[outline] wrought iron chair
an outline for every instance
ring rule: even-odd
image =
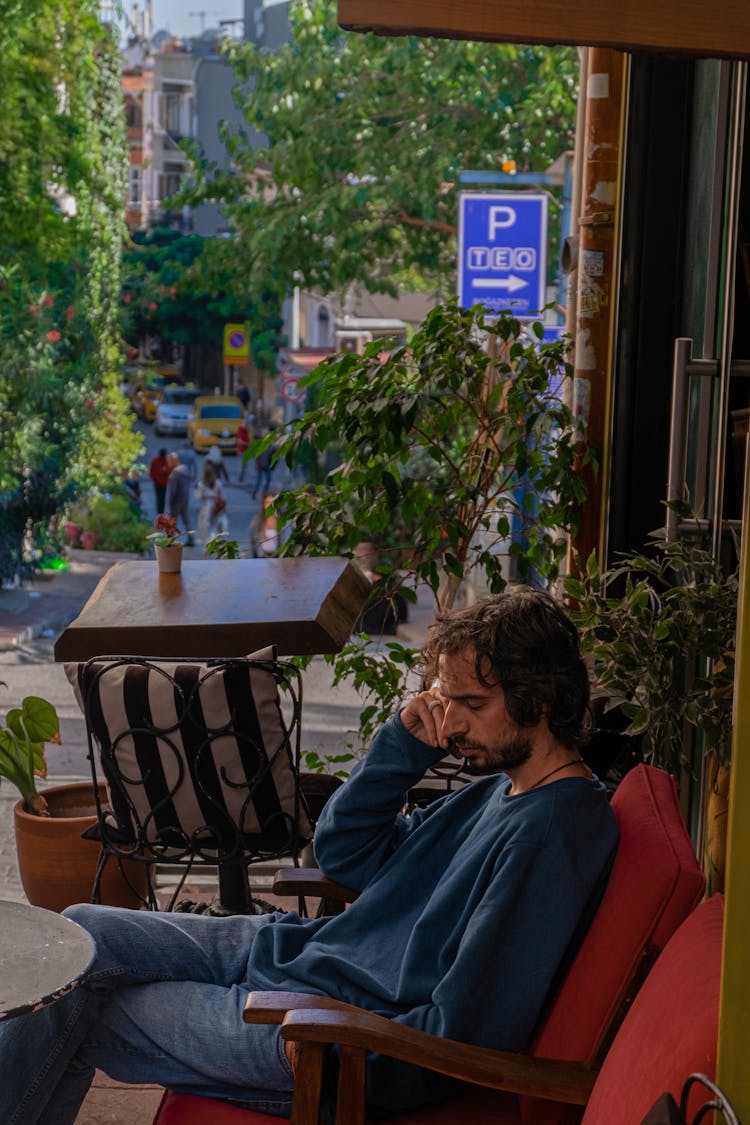
[[[106,805],[98,801],[98,830],[102,851],[91,901],[98,901],[101,873],[107,861],[137,860],[147,866],[148,888],[142,905],[159,909],[153,881],[157,864],[184,868],[166,908],[172,910],[191,870],[210,865],[218,870],[219,896],[209,911],[216,914],[258,912],[249,890],[248,867],[255,862],[291,857],[294,863],[312,838],[313,824],[300,785],[300,727],[302,688],[299,672],[292,664],[279,661],[271,647],[246,658],[164,661],[134,657],[104,656],[66,668],[85,716],[90,764],[96,793],[103,776],[109,799]]]

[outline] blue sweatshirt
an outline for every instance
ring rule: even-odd
[[[618,829],[603,786],[597,779],[569,778],[511,797],[509,779],[504,773],[480,779],[405,818],[401,813],[406,793],[443,754],[412,736],[396,716],[380,732],[367,756],[326,805],[315,834],[315,851],[321,869],[330,877],[361,892],[342,915],[308,921],[291,912],[259,931],[249,954],[248,978],[251,988],[310,992],[331,996],[431,1033],[483,1046],[515,1051],[526,1047],[560,967],[598,904],[618,841]],[[435,1076],[429,1089],[418,1069],[371,1056],[367,1072],[375,1101],[390,1108],[403,1108],[434,1097]]]

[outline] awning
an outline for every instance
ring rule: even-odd
[[[746,0],[717,0],[713,5],[701,0],[619,0],[618,4],[587,0],[497,0],[338,0],[338,22],[343,28],[355,31],[371,31],[386,35],[410,35],[505,42],[602,46],[631,51],[654,51],[712,56],[750,57],[750,3]]]

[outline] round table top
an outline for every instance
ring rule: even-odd
[[[89,934],[74,922],[53,911],[14,902],[0,901],[0,1019],[7,1019],[29,1012],[53,1002],[77,986],[92,968],[96,946]]]

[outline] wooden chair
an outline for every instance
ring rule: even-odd
[[[248,865],[289,856],[295,861],[313,836],[313,823],[301,790],[300,766],[301,679],[295,666],[277,660],[273,648],[242,658],[162,662],[138,657],[102,657],[66,668],[85,716],[92,775],[96,791],[104,779],[109,803],[99,806],[97,831],[103,851],[92,899],[96,901],[103,864],[135,858],[150,873],[145,906],[158,909],[152,876],[157,865],[177,868],[182,878],[168,908],[173,908],[180,887],[192,870],[210,865],[218,870],[219,900],[211,908],[213,913],[247,913],[255,909],[248,885]]]
[[[624,1013],[659,952],[703,895],[704,881],[683,822],[673,778],[661,771],[641,764],[627,774],[611,801],[620,825],[620,844],[602,903],[530,1046],[529,1056],[513,1055],[518,1074],[535,1074],[540,1060],[557,1058],[558,1085],[554,1093],[548,1084],[541,1098],[528,1077],[505,1092],[472,1089],[443,1103],[391,1118],[392,1125],[411,1125],[416,1122],[513,1125],[562,1125],[570,1120],[570,1102],[580,1098],[580,1086],[566,1087],[568,1073],[588,1075],[588,1090]],[[270,993],[251,996],[245,1016],[248,1022],[284,1022],[284,1037],[300,1036],[305,1045],[295,1096],[294,1125],[316,1120],[320,1057],[325,1047],[311,1038],[328,1032],[310,1031],[312,1016],[299,1017],[294,1011],[325,1007],[321,1022],[338,1019],[336,1003],[298,994],[289,996]],[[167,1092],[153,1125],[272,1125],[277,1119],[216,1101]],[[341,1057],[354,1060],[342,1070],[343,1089],[361,1091],[369,1014],[344,1007],[348,1018],[364,1029],[356,1043],[347,1036]],[[330,1041],[339,1043],[340,1025],[335,1022]],[[487,1066],[496,1052],[478,1051]],[[460,1044],[463,1058],[478,1049]],[[356,1118],[339,1118],[339,1125],[354,1125]],[[398,1034],[401,1026],[382,1020]],[[480,998],[467,996],[467,1004],[480,1003]],[[446,1049],[448,1055],[456,1048],[451,1043]]]

